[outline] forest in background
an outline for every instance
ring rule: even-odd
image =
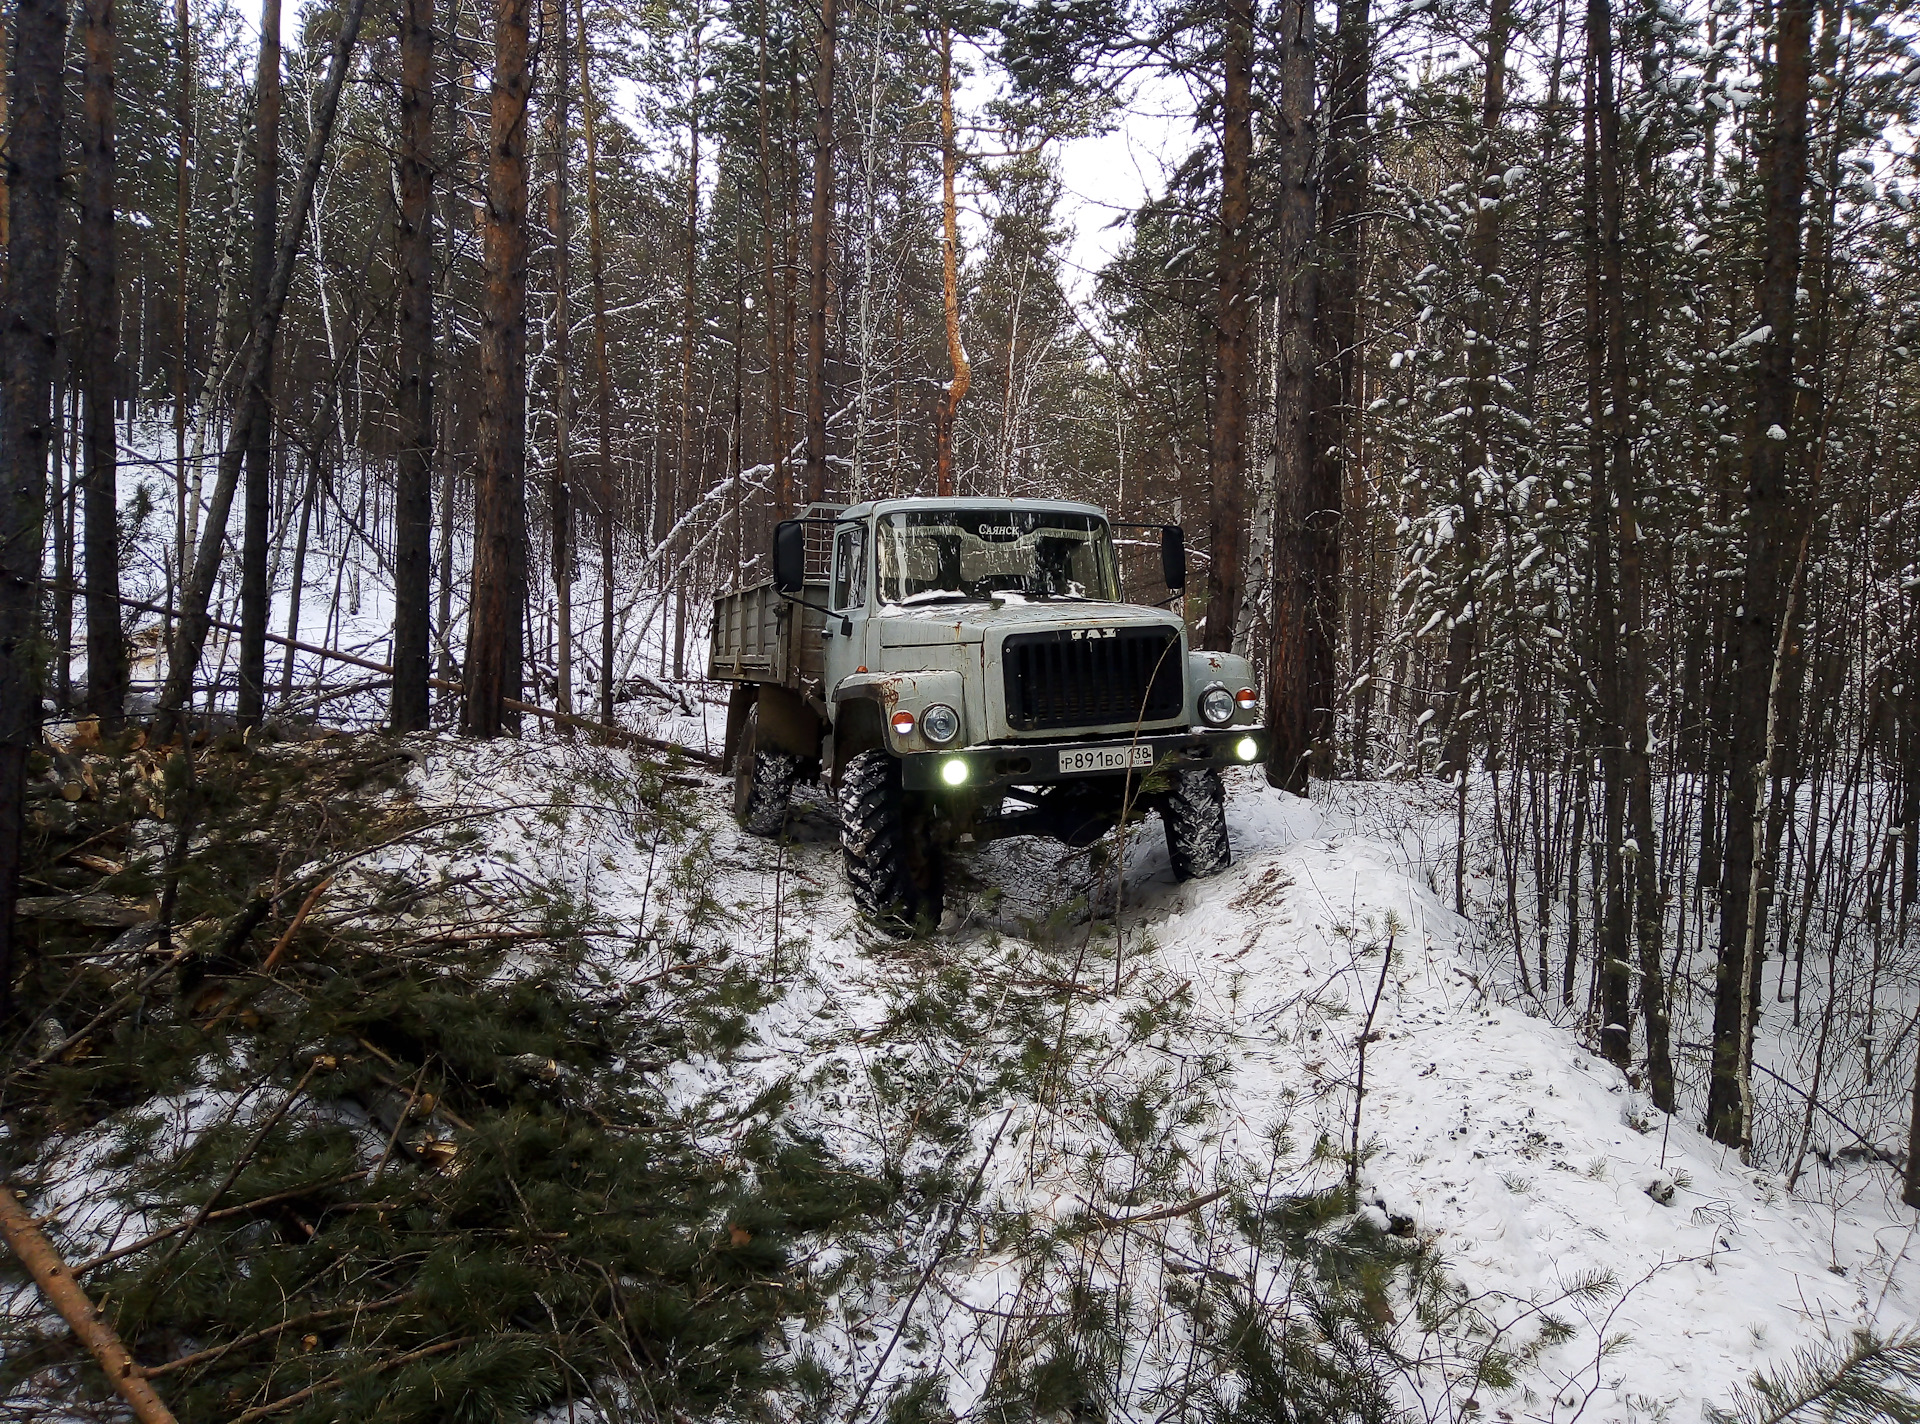
[[[323,0],[282,17],[178,0],[9,3],[0,690],[0,882],[11,885],[42,704],[119,723],[133,645],[166,680],[135,706],[162,734],[199,710],[328,716],[311,664],[285,654],[302,598],[392,605],[390,725],[511,731],[519,702],[611,722],[648,684],[698,679],[708,596],[763,575],[771,525],[809,500],[942,492],[1085,497],[1122,519],[1185,523],[1201,570],[1186,606],[1196,643],[1246,650],[1266,672],[1275,780],[1438,777],[1460,827],[1450,892],[1477,916],[1510,991],[1582,1028],[1653,1096],[1797,1180],[1820,1133],[1900,1163],[1920,1205],[1916,903],[1920,895],[1920,651],[1911,355],[1920,338],[1912,130],[1920,64],[1903,7],[1832,3],[1280,3],[656,4]],[[1115,259],[1083,286],[1072,273],[1057,144],[1114,123],[1139,82],[1192,96],[1193,125]],[[13,982],[13,918],[0,913],[0,981]]]

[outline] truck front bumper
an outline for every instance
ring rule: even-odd
[[[1260,761],[1268,751],[1269,733],[1262,727],[1230,727],[1215,731],[1189,731],[1142,736],[1131,740],[990,744],[937,752],[914,753],[901,757],[902,785],[910,790],[992,789],[1128,773],[1140,779],[1157,768],[1246,765]]]

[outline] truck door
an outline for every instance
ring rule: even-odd
[[[867,528],[863,521],[840,524],[836,533],[829,604],[836,616],[828,620],[825,643],[825,683],[828,693],[857,668],[868,663],[867,647],[868,623],[866,612],[870,585]],[[852,624],[851,634],[843,633],[843,618]]]

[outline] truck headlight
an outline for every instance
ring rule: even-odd
[[[1199,711],[1203,720],[1212,726],[1226,726],[1232,719],[1237,708],[1232,692],[1222,685],[1215,685],[1204,690],[1199,700]]]
[[[956,738],[960,730],[960,719],[956,710],[946,704],[934,704],[921,712],[920,723],[921,731],[926,740],[936,745],[946,745]]]

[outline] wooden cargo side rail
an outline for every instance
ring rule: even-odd
[[[825,616],[804,603],[824,604],[830,594],[827,583],[808,583],[801,589],[799,603],[778,593],[770,581],[713,598],[708,675],[713,680],[778,684],[796,688],[809,677],[818,680],[824,673],[824,653],[820,635]]]

